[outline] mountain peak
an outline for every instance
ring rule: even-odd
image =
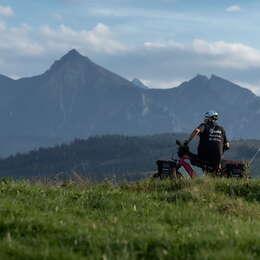
[[[60,59],[60,61],[73,61],[77,60],[84,59],[89,61],[89,58],[82,55],[75,49],[73,49],[71,50]]]
[[[83,62],[89,62],[94,63],[86,56],[84,56],[75,49],[72,49],[63,56],[58,60],[59,63],[74,62],[82,61]]]
[[[135,77],[132,81],[133,84],[137,87],[143,89],[148,89],[148,87],[140,80],[136,78]]]
[[[245,97],[249,96],[250,97],[256,96],[251,90],[246,88],[242,87],[239,85],[221,77],[217,76],[213,74],[210,79],[210,86],[214,88],[216,88],[220,91],[224,92],[225,91],[232,91],[233,95],[236,93],[240,94],[238,95],[242,95]],[[228,95],[228,92],[227,93]]]
[[[212,74],[210,78],[210,81],[218,80],[223,81],[229,81],[221,77],[214,74]]]
[[[74,57],[83,56],[75,49],[71,49],[68,53],[63,56],[66,57],[66,56],[69,57]]]
[[[185,87],[188,83],[188,86],[191,86],[196,88],[200,88],[207,87],[209,80],[206,76],[199,74],[198,75],[187,82],[186,81]]]
[[[196,80],[203,81],[208,81],[209,80],[207,76],[199,74],[197,74],[197,76],[191,80],[195,80],[198,81]]]
[[[49,71],[55,71],[62,67],[63,67],[69,64],[81,64],[83,63],[88,64],[92,63],[90,59],[89,58],[82,55],[75,49],[73,49],[71,50],[58,60],[57,59],[51,67]]]

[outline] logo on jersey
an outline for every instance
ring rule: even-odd
[[[221,130],[216,130],[213,128],[209,130],[209,141],[216,142],[222,142],[222,139],[223,135]]]

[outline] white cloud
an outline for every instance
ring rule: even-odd
[[[56,49],[61,50],[59,49],[77,48],[81,50],[90,50],[98,52],[113,53],[118,51],[122,51],[127,50],[125,46],[114,38],[114,36],[109,27],[101,23],[99,23],[92,29],[88,31],[84,30],[77,31],[65,25],[60,25],[58,28],[54,29],[49,26],[45,26],[40,29],[40,34],[43,39],[44,37],[46,48]]]
[[[4,6],[0,5],[0,15],[7,17],[13,16],[14,14],[14,13],[13,9],[9,6]]]
[[[238,85],[246,88],[251,90],[251,91],[257,95],[260,95],[260,82],[256,83],[251,83],[244,81],[235,80],[234,83]]]
[[[147,49],[154,49],[167,48],[182,49],[184,48],[184,44],[178,43],[174,41],[168,41],[166,42],[144,42],[144,47]]]
[[[140,81],[146,86],[150,88],[163,89],[168,89],[180,86],[185,80],[185,79],[174,79],[168,81],[158,80],[154,80],[139,78]],[[129,79],[130,81],[133,79]],[[186,80],[190,80],[188,79],[186,79]]]
[[[209,42],[205,40],[201,39],[194,39],[191,44],[187,44],[179,43],[174,41],[160,42],[145,42],[143,47],[132,50],[134,52],[139,52],[141,53],[145,51],[147,55],[156,55],[160,54],[160,56],[165,58],[165,61],[169,59],[179,60],[183,63],[182,58],[183,57],[191,56],[193,60],[191,62],[195,63],[202,60],[209,65],[216,67],[243,70],[251,68],[260,68],[260,50],[244,44],[240,43],[232,43],[223,41]]]
[[[110,56],[116,53],[126,52],[127,47],[117,40],[114,34],[109,27],[101,23],[98,24],[93,28],[89,30],[75,30],[65,25],[61,25],[57,27],[44,26],[40,28],[32,28],[26,24],[21,25],[16,27],[12,27],[5,23],[0,21],[0,55],[1,59],[0,68],[0,74],[5,74],[11,76],[16,74],[16,78],[20,76],[28,76],[38,74],[44,71],[53,61],[66,53],[70,49],[75,48],[84,54],[92,57],[96,55],[108,55]]]
[[[226,8],[227,13],[228,12],[240,12],[241,11],[241,7],[238,5],[232,5]]]
[[[4,31],[6,27],[6,26],[4,22],[0,21],[0,32]]]
[[[139,79],[142,83],[148,87],[151,87],[151,81],[149,80],[143,79]]]
[[[52,61],[62,55],[70,49],[75,48],[90,57],[96,62],[127,78],[142,78],[144,83],[152,87],[163,88],[174,87],[178,85],[185,79],[189,79],[198,73],[207,75],[214,74],[248,83],[250,88],[256,92],[258,88],[257,83],[253,89],[253,85],[259,79],[260,57],[260,50],[241,43],[233,43],[221,41],[211,42],[201,39],[195,39],[189,43],[181,43],[171,40],[163,42],[157,41],[150,41],[134,47],[130,47],[117,40],[117,36],[110,27],[102,23],[97,24],[93,29],[76,30],[71,27],[65,25],[61,25],[57,27],[45,26],[38,28],[32,28],[25,24],[16,27],[12,27],[5,23],[0,21],[0,55],[1,59],[0,68],[0,73],[10,75],[28,75],[40,73],[49,66]]]
[[[21,26],[17,27],[9,27],[4,24],[5,23],[0,23],[0,31],[1,35],[0,40],[0,53],[5,56],[10,55],[18,55],[16,56],[27,55],[32,56],[40,54],[43,50],[43,49],[40,44],[32,40],[31,37],[30,32],[31,28],[26,24],[22,24]]]
[[[256,49],[246,45],[239,43],[228,43],[223,41],[219,41],[211,43],[204,40],[196,39],[193,42],[193,47],[195,52],[202,55],[208,55],[215,59],[215,64],[221,66],[228,68],[244,69],[252,67],[260,67],[260,51]]]
[[[107,53],[112,54],[116,52],[124,51],[128,48],[115,39],[114,35],[108,26],[101,23],[98,23],[95,27],[90,30],[75,30],[65,25],[61,25],[55,28],[48,26],[44,26],[39,29],[32,28],[26,24],[23,24],[17,27],[10,27],[3,22],[0,21],[0,31],[1,35],[0,40],[0,52],[5,56],[11,55],[24,56],[31,56],[47,54],[56,52],[63,53],[70,49],[75,48],[85,52]]]
[[[150,79],[150,85],[148,86],[151,86],[153,88],[165,89],[177,87],[181,85],[185,80],[183,78],[182,80],[178,79],[173,79],[168,81],[158,80],[153,80],[151,81]]]

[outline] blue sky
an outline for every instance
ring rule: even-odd
[[[246,1],[210,0],[84,0],[0,0],[0,73],[16,78],[43,73],[54,60],[59,58],[70,49],[75,48],[95,62],[108,68],[129,79],[137,77],[144,81],[148,85],[161,88],[172,87],[199,74],[211,75],[215,74],[231,80],[251,89],[256,93],[260,95],[260,36],[258,32],[260,25],[259,13],[260,9],[260,1],[256,0]]]

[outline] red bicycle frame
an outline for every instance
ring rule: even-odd
[[[179,160],[180,167],[183,167],[187,173],[188,173],[191,178],[195,178],[197,175],[195,171],[193,169],[189,162],[186,161],[191,159],[189,157],[189,156],[186,155],[181,158]]]

